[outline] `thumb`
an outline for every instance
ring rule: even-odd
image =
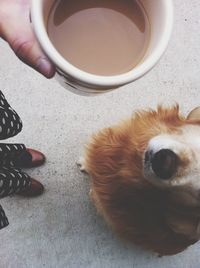
[[[14,21],[9,20],[8,22],[3,25],[1,31],[3,34],[2,38],[3,37],[9,44],[19,59],[33,68],[48,78],[49,78],[53,77],[55,73],[55,69],[53,65],[44,54],[41,49],[35,37],[32,29],[31,24],[25,21],[24,23],[17,22],[16,20]]]

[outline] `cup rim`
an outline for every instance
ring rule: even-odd
[[[44,52],[47,56],[55,65],[59,69],[68,76],[73,78],[81,83],[88,84],[97,88],[104,88],[119,87],[126,84],[130,83],[138,79],[144,75],[148,72],[154,67],[161,57],[165,51],[169,42],[172,30],[173,24],[173,4],[172,0],[164,0],[163,3],[165,6],[166,17],[165,22],[165,28],[161,35],[159,43],[149,57],[142,63],[135,67],[127,73],[111,76],[102,76],[88,73],[84,71],[79,69],[67,61],[56,49],[49,38],[44,24],[42,10],[42,0],[32,0],[31,5],[31,18],[35,35],[38,40],[40,45]]]

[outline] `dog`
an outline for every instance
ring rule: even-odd
[[[105,219],[112,228],[122,239],[126,239],[146,249],[157,253],[161,256],[177,254],[198,241],[200,237],[200,107],[196,108],[185,117],[180,114],[179,105],[168,108],[158,106],[157,110],[138,111],[129,119],[122,122],[118,125],[105,129],[93,136],[91,142],[86,146],[85,154],[80,163],[81,169],[86,171],[91,178],[91,185],[90,196],[98,211]]]

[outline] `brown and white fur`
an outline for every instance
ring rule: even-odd
[[[91,142],[87,147],[83,162],[83,167],[91,177],[91,188],[90,195],[97,209],[120,236],[146,248],[162,255],[173,255],[182,251],[199,240],[200,236],[200,107],[193,110],[187,118],[180,116],[178,105],[171,108],[158,107],[157,111],[152,110],[138,112],[131,118],[116,126],[104,129],[94,136]]]

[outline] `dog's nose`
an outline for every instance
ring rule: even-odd
[[[165,180],[169,179],[174,175],[177,170],[178,164],[178,156],[172,151],[168,149],[163,149],[159,151],[156,153],[145,157],[149,157],[152,159],[149,159],[151,163],[152,169],[156,175],[158,177],[163,180]]]

